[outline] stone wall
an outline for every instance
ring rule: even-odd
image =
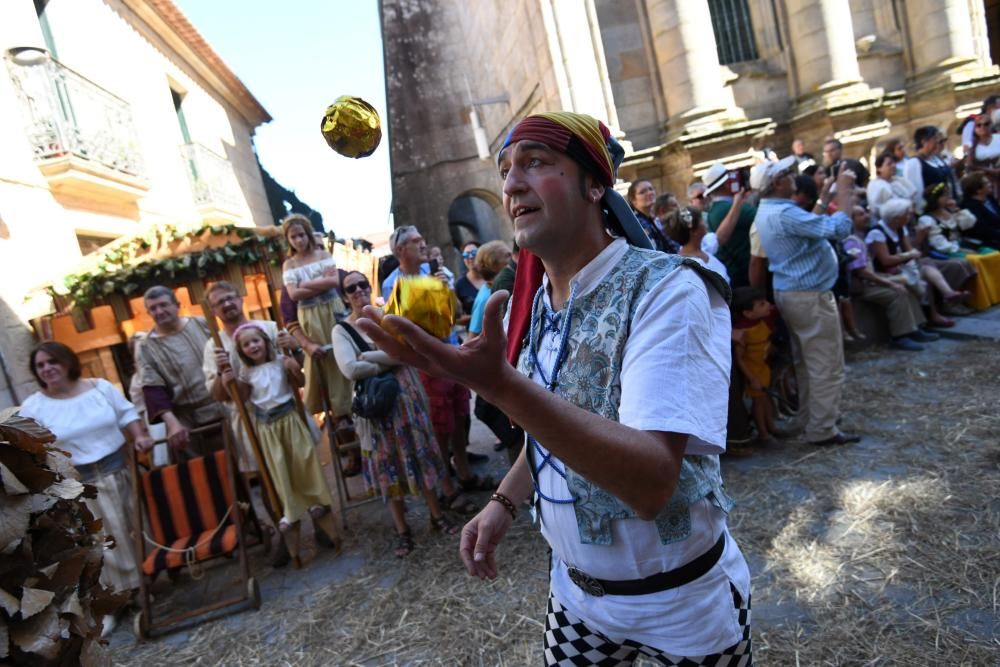
[[[501,227],[498,236],[510,239],[513,233],[500,207],[501,185],[493,160],[479,160],[469,115],[471,101],[507,96],[509,101],[477,107],[494,155],[514,119],[536,110],[558,108],[556,88],[537,2],[518,2],[506,7],[496,3],[461,3],[448,0],[383,0],[381,7],[385,56],[395,226],[416,225],[431,245],[440,245],[453,269],[459,269],[458,255],[452,246],[449,210],[456,199],[468,195],[479,197],[495,209],[495,223]]]
[[[448,207],[458,197],[471,191],[496,205],[500,186],[490,161],[479,161],[468,120],[469,100],[508,95],[509,102],[478,107],[493,152],[511,124],[531,111],[565,109],[597,114],[634,149],[619,174],[626,183],[637,178],[650,178],[659,189],[683,196],[687,185],[717,159],[735,167],[751,163],[753,151],[768,146],[785,155],[794,137],[805,139],[808,150],[819,158],[825,137],[840,137],[851,157],[869,157],[890,135],[910,137],[917,126],[934,123],[950,130],[987,94],[1000,90],[1000,71],[990,62],[989,26],[996,25],[985,9],[996,0],[746,0],[758,59],[720,66],[706,0],[522,0],[464,3],[453,0],[382,0],[396,225],[417,224],[432,243],[446,245],[453,237],[448,225]]]

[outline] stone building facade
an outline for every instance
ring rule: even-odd
[[[770,146],[783,156],[796,136],[819,158],[825,137],[836,137],[844,143],[846,157],[867,157],[890,136],[911,136],[915,127],[935,123],[950,131],[990,93],[1000,93],[1000,70],[994,63],[1000,56],[1000,0],[518,0],[467,3],[459,0],[381,0],[395,225],[417,224],[431,243],[447,248],[468,238],[510,238],[513,232],[500,207],[500,185],[492,158],[512,124],[528,113],[561,109],[588,113],[605,121],[630,150],[620,174],[622,188],[636,178],[652,179],[659,192],[671,191],[683,196],[687,185],[718,159],[732,168],[751,165],[755,151]]]
[[[0,21],[0,223],[0,408],[21,401],[36,388],[26,365],[33,339],[28,321],[50,310],[49,298],[26,299],[44,285],[73,270],[87,253],[119,237],[142,234],[152,225],[171,224],[185,230],[206,223],[232,223],[248,226],[274,224],[251,139],[256,127],[272,118],[170,0],[4,0]],[[94,351],[109,341],[94,340]]]

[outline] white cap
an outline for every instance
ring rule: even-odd
[[[754,190],[763,192],[768,190],[773,183],[780,175],[793,169],[796,164],[796,160],[795,156],[788,156],[780,160],[764,162],[756,166],[751,170],[750,177],[750,187]]]

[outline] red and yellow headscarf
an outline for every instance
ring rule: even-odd
[[[618,227],[630,244],[651,249],[651,243],[634,216],[631,208],[620,194],[613,189],[617,171],[625,152],[603,123],[588,115],[569,112],[546,112],[527,117],[514,126],[501,146],[500,153],[514,143],[523,140],[538,141],[569,156],[606,187],[601,203],[612,222],[612,227]],[[524,248],[520,249],[511,305],[508,330],[507,357],[511,364],[516,364],[526,334],[530,325],[532,301],[545,273],[541,260]]]
[[[513,143],[526,139],[541,142],[553,149],[567,154],[591,173],[606,187],[611,187],[614,182],[616,168],[610,150],[609,141],[613,141],[609,130],[602,122],[587,115],[568,112],[549,112],[538,114],[525,118],[512,128],[500,149],[500,153]]]

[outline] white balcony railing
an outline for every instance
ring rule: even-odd
[[[196,204],[200,207],[211,207],[238,210],[241,198],[240,191],[231,162],[198,143],[181,145],[181,151],[192,188]]]
[[[55,60],[50,58],[38,64],[20,65],[8,60],[8,67],[26,117],[26,130],[37,160],[46,161],[55,158],[77,157],[138,178],[143,175],[143,167],[131,110],[127,102]]]

